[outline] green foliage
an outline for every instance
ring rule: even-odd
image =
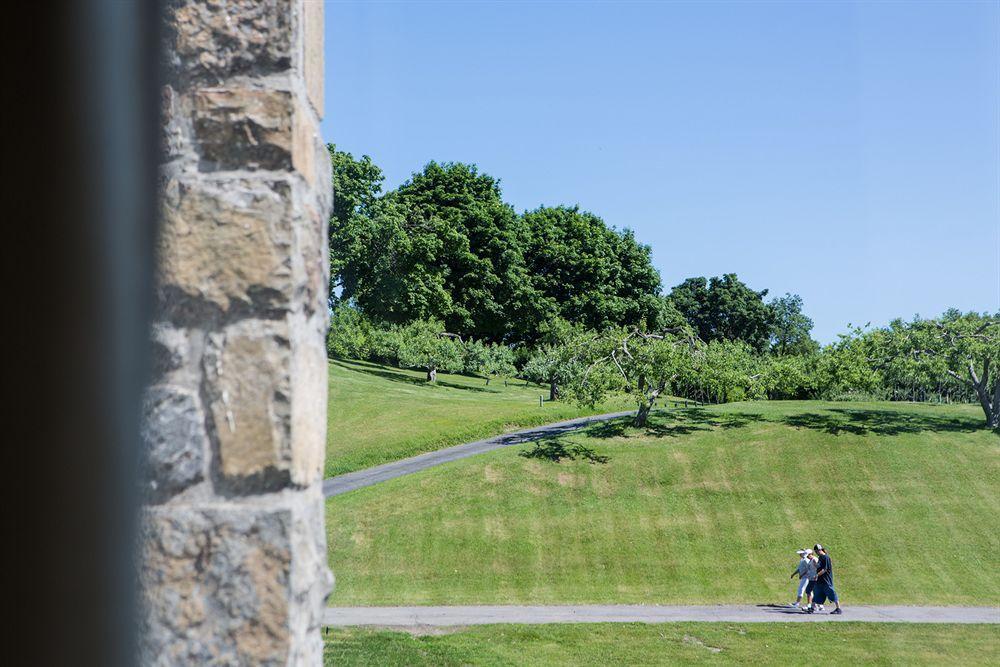
[[[541,297],[545,312],[598,331],[615,325],[636,325],[645,322],[655,327],[660,324],[662,305],[659,296],[660,278],[651,261],[650,248],[637,242],[632,231],[618,232],[608,227],[602,219],[592,213],[580,211],[578,207],[541,207],[524,215],[529,240],[525,253],[527,268],[531,281]]]
[[[766,350],[770,342],[774,320],[774,312],[762,299],[769,291],[754,291],[741,282],[735,274],[726,274],[721,277],[714,277],[709,280],[703,277],[690,278],[673,288],[669,297],[674,306],[695,330],[699,338],[706,342],[720,340],[743,341],[759,353]]]
[[[705,344],[701,344],[696,347],[683,381],[686,395],[710,402],[719,403],[757,399],[765,396],[765,389],[763,361],[748,344],[742,341],[714,340]]]
[[[481,375],[485,377],[488,385],[491,379],[495,377],[511,377],[515,375],[517,370],[514,364],[514,352],[510,347],[500,344],[485,343],[477,340],[470,340],[463,345],[463,365],[465,373]]]
[[[629,395],[637,406],[635,425],[644,425],[656,400],[670,393],[679,378],[690,372],[696,343],[688,336],[670,333],[652,334],[638,328],[619,328],[597,335],[586,335],[576,339],[571,347],[574,361],[584,368],[570,378],[568,384],[569,393],[579,404],[590,405],[605,399],[609,394],[619,392]]]
[[[813,321],[802,312],[803,301],[799,295],[787,294],[784,296],[773,299],[769,305],[773,315],[773,320],[771,334],[771,351],[778,355],[803,355],[818,352],[819,346],[810,336],[813,325]]]
[[[762,384],[769,400],[799,400],[815,397],[817,393],[817,367],[819,360],[819,353],[808,355],[788,355],[780,356],[770,355],[763,360],[763,373]]]
[[[648,322],[658,326],[671,315],[659,293],[659,277],[651,262],[649,248],[638,243],[631,232],[615,232],[597,217],[574,208],[544,208],[519,216],[502,199],[499,182],[468,164],[432,162],[394,191],[381,195],[383,175],[367,156],[357,159],[332,147],[336,207],[330,223],[331,303],[348,300],[375,323],[405,325],[417,319],[442,321],[449,332],[485,341],[510,343],[536,341],[545,322],[560,317],[592,327]]]
[[[408,368],[422,368],[428,372],[428,379],[432,381],[437,370],[453,372],[462,370],[463,362],[462,343],[457,339],[447,335],[442,322],[430,320],[417,320],[398,330],[399,334],[398,358],[400,366]]]
[[[344,359],[369,359],[372,355],[372,339],[373,327],[359,311],[348,304],[340,303],[333,310],[327,335],[327,352],[329,357]]]

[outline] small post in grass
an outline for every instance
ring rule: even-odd
[[[541,395],[539,395],[539,407],[543,407],[543,396]]]

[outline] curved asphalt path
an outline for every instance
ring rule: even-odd
[[[815,622],[830,621],[923,623],[1000,624],[1000,607],[894,606],[867,606],[845,607],[842,615],[831,615],[829,611],[807,614],[787,606],[773,605],[664,606],[656,605],[528,606],[436,606],[388,607],[331,607],[324,610],[323,625],[334,627],[364,626],[393,628],[446,627],[490,624],[609,623],[728,622],[748,623],[771,622]]]
[[[391,479],[409,474],[445,463],[496,449],[520,444],[577,430],[592,424],[633,415],[634,410],[583,417],[517,431],[469,443],[461,444],[370,468],[341,475],[324,480],[323,491],[325,497],[331,497]]]

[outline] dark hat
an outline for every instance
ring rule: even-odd
[[[824,550],[824,548],[820,543],[819,545],[818,543],[814,545],[814,550],[816,551],[820,551]]]

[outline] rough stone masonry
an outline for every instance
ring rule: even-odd
[[[323,3],[318,0],[174,0],[166,4],[164,57],[168,81],[163,90],[162,228],[159,241],[153,380],[145,395],[146,468],[140,571],[144,611],[141,621],[140,658],[144,664],[321,664],[320,612],[333,580],[327,568],[321,487],[327,403],[325,348],[327,270],[326,229],[331,200],[329,160],[317,129],[322,110]]]

